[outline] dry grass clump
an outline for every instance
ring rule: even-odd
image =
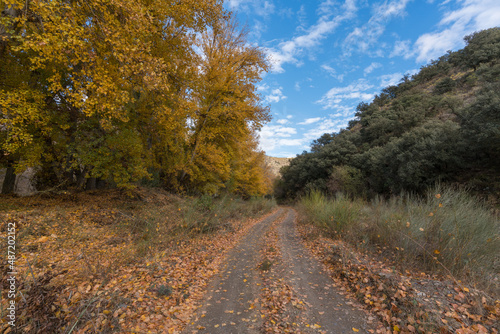
[[[420,269],[443,273],[478,284],[498,295],[500,284],[499,278],[500,260],[498,249],[500,249],[500,224],[497,215],[477,199],[469,195],[466,191],[436,186],[428,191],[424,198],[408,194],[392,197],[387,200],[379,197],[369,202],[357,200],[352,201],[342,196],[330,199],[317,192],[313,192],[301,199],[298,206],[306,220],[323,227],[332,235],[338,235],[355,244],[364,247],[373,247],[393,253],[400,264],[407,267],[416,266]]]

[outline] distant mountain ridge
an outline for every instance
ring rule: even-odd
[[[290,165],[289,164],[292,159],[293,158],[282,158],[267,156],[266,154],[265,158],[265,162],[269,169],[273,177],[276,178],[280,176],[279,170],[284,166]]]

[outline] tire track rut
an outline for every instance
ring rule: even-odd
[[[367,334],[369,329],[375,330],[373,325],[368,322],[368,313],[354,307],[355,302],[340,294],[331,278],[323,270],[322,266],[304,247],[296,230],[296,215],[293,209],[289,209],[286,218],[277,228],[279,239],[278,245],[282,257],[285,279],[297,295],[297,298],[303,300],[306,304],[303,314],[303,321],[310,325],[303,332],[320,333],[354,333],[353,328]],[[314,327],[319,324],[319,328]]]
[[[259,299],[260,293],[260,278],[256,268],[260,257],[259,250],[263,245],[263,236],[270,224],[284,214],[284,209],[280,208],[276,212],[255,225],[242,240],[228,255],[221,273],[210,285],[208,297],[204,305],[196,312],[194,324],[189,325],[183,333],[197,333],[195,332],[232,334],[249,333],[258,333],[262,322]]]
[[[286,321],[296,321],[293,325],[279,331],[293,333],[352,333],[357,331],[361,333],[375,332],[375,325],[368,321],[368,313],[353,306],[353,301],[340,294],[328,274],[324,272],[322,266],[304,247],[296,230],[296,215],[294,210],[289,208],[280,208],[274,213],[256,224],[233,250],[229,252],[220,273],[210,283],[206,299],[194,315],[191,322],[183,333],[210,333],[239,334],[248,333],[252,334],[268,332],[272,330],[264,325],[269,309],[261,309],[262,305],[269,305],[268,300],[263,291],[263,278],[268,286],[269,280],[280,280],[275,286],[285,286],[291,291],[281,305],[285,305],[285,309],[280,311]],[[263,258],[260,251],[274,246],[280,251],[269,273],[263,273],[258,267]],[[273,242],[266,241],[266,233],[277,235]],[[292,299],[304,302],[299,309]]]

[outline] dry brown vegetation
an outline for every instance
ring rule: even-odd
[[[273,207],[273,202],[265,200],[244,201],[233,197],[215,199],[211,197],[183,198],[158,190],[140,189],[131,194],[125,194],[117,190],[71,194],[46,195],[28,198],[2,197],[0,204],[0,228],[3,241],[8,223],[16,223],[17,266],[19,290],[17,297],[18,309],[16,325],[21,333],[108,333],[113,332],[156,333],[177,333],[184,327],[198,301],[207,282],[218,270],[218,266],[226,251],[230,249],[255,220],[250,218],[268,211]],[[12,332],[12,327],[5,322],[7,297],[2,294],[2,333]],[[1,262],[2,283],[6,284],[7,263],[5,257]]]
[[[321,200],[316,199],[316,210],[308,212],[305,207],[307,200],[303,201],[301,209],[303,223],[300,227],[306,246],[322,261],[334,280],[343,286],[342,290],[356,298],[379,317],[389,332],[418,333],[497,333],[500,319],[500,300],[495,292],[498,285],[498,273],[491,273],[481,279],[470,270],[480,270],[471,263],[466,269],[452,266],[453,262],[445,258],[447,249],[436,248],[430,237],[423,239],[408,232],[411,225],[419,223],[414,216],[410,223],[405,220],[400,208],[396,210],[397,205],[381,204],[363,208],[363,205],[341,198],[334,202],[325,200],[321,209]],[[446,199],[439,194],[437,208],[442,209]],[[488,255],[490,259],[499,257],[494,249]],[[429,226],[417,225],[417,232],[422,232]],[[428,219],[439,215],[429,210]],[[478,213],[468,207],[462,207],[470,213]],[[460,228],[460,220],[455,217],[456,226]],[[458,256],[460,252],[456,251],[450,255]],[[488,279],[490,285],[486,286],[484,281]],[[321,220],[321,214],[325,216],[325,221]],[[490,239],[495,239],[495,235],[489,235]],[[417,205],[406,202],[408,206]],[[475,252],[475,256],[483,255]]]
[[[265,156],[265,161],[266,165],[269,170],[271,175],[275,178],[279,177],[280,175],[280,169],[285,166],[289,165],[290,161],[293,158],[281,158],[275,157]]]

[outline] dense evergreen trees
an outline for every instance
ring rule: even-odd
[[[500,55],[500,28],[494,28],[465,36],[466,46],[463,50],[451,52],[421,68],[420,72],[411,77],[405,76],[399,85],[387,87],[369,103],[362,103],[358,105],[355,119],[349,122],[348,128],[337,134],[326,134],[312,142],[311,152],[305,152],[293,159],[290,165],[282,169],[282,179],[278,186],[278,193],[284,196],[295,196],[314,188],[328,192],[342,191],[359,195],[370,193],[397,193],[403,190],[419,192],[437,181],[467,180],[484,170],[492,170],[500,174]]]

